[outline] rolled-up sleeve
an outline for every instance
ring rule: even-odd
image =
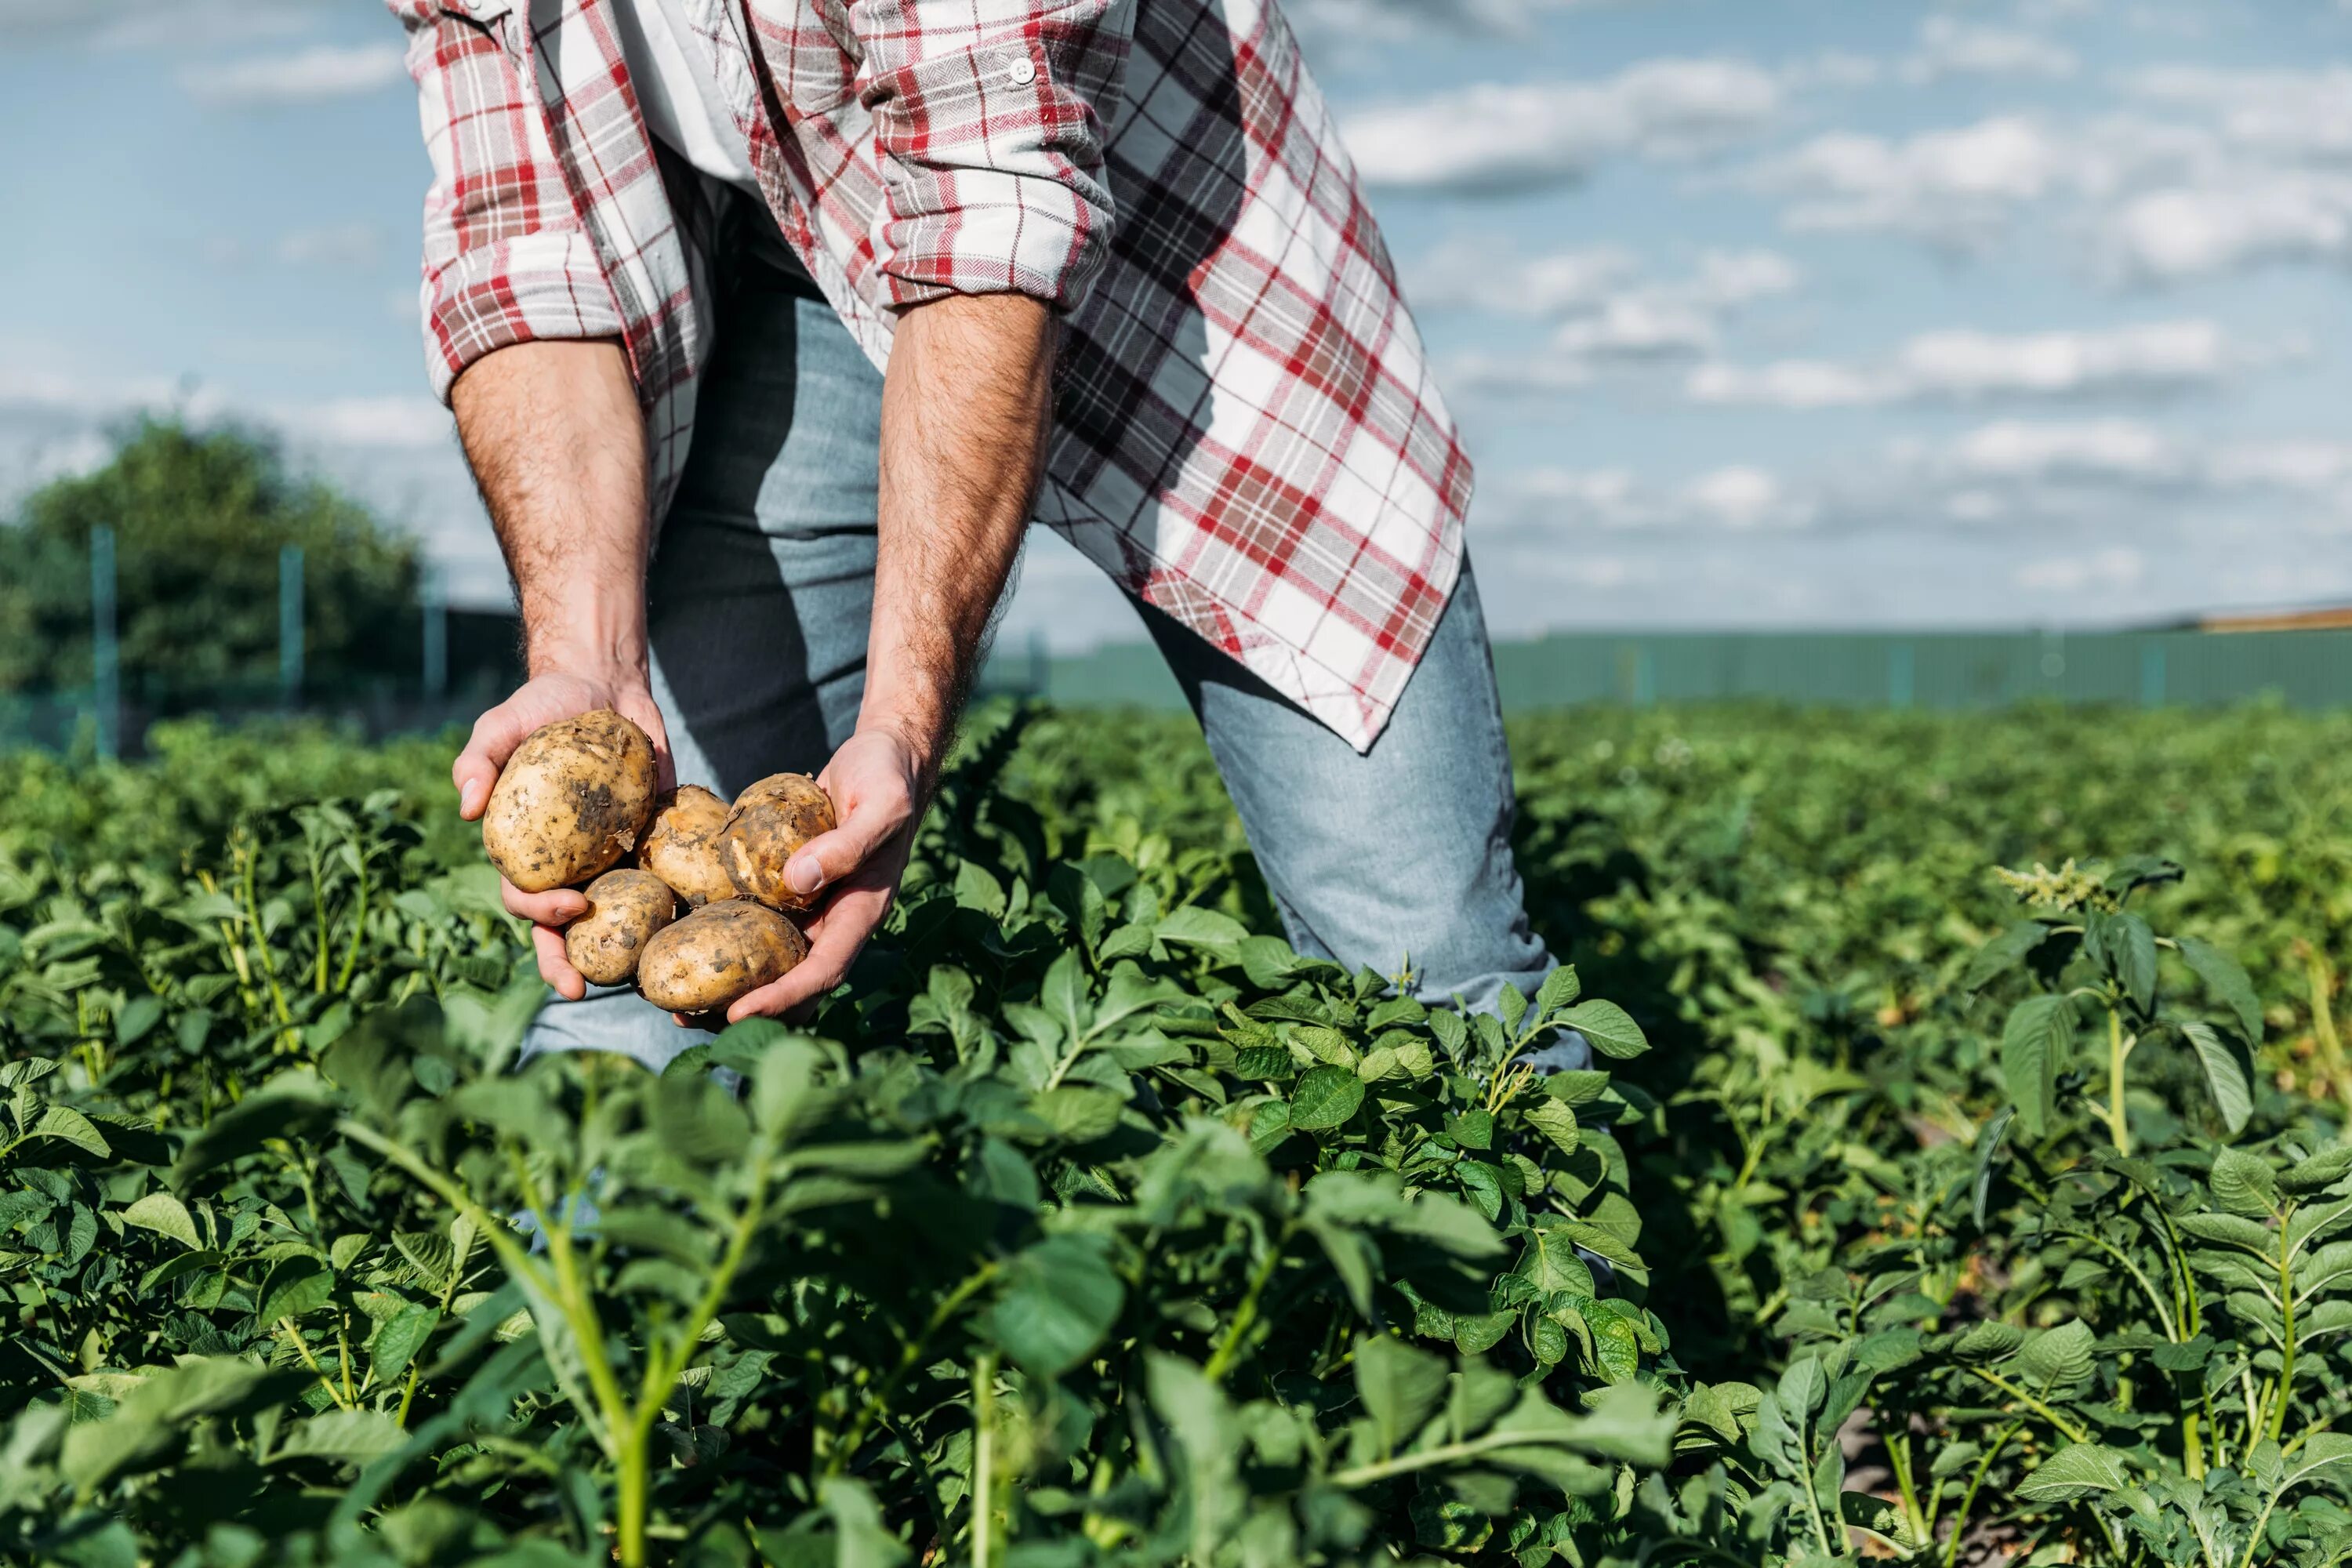
[[[886,200],[874,240],[889,304],[898,310],[949,294],[1020,292],[1068,310],[1079,303],[1106,260],[1116,214],[1104,168],[1104,148],[1122,88],[1136,0],[1063,0],[1055,5],[1008,0],[854,0],[849,16],[865,55],[861,97],[872,118]]]
[[[421,301],[427,367],[436,394],[446,402],[456,379],[471,363],[493,350],[530,340],[623,337],[623,321],[611,282],[576,210],[547,132],[544,115],[505,41],[504,27],[519,22],[510,1],[387,0],[407,32],[406,65],[419,90],[422,129],[434,175],[425,203]]]

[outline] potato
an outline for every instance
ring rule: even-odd
[[[783,877],[791,855],[811,840],[835,828],[837,822],[833,804],[814,780],[804,774],[780,773],[754,783],[737,797],[720,838],[721,854],[736,891],[776,910],[808,910],[814,900],[793,892]]]
[[[493,864],[519,890],[542,892],[580,883],[614,866],[633,848],[653,806],[656,763],[651,741],[638,726],[615,711],[601,710],[542,727],[526,739],[509,760],[492,792],[482,822],[484,846]]]
[[[657,876],[692,907],[738,896],[719,850],[719,838],[730,816],[729,804],[708,789],[689,784],[662,795],[637,850],[637,865]]]
[[[709,903],[656,933],[646,946],[636,968],[639,991],[650,1002],[675,1012],[697,1013],[724,1008],[743,994],[782,977],[806,957],[810,947],[805,937],[787,918],[754,901],[740,898]]]
[[[596,878],[585,890],[589,910],[563,930],[566,957],[586,980],[600,985],[619,984],[632,978],[637,970],[641,952],[652,937],[677,919],[677,895],[660,877],[644,869],[615,869]]]

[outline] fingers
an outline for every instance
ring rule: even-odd
[[[588,901],[584,894],[574,889],[560,889],[540,893],[525,893],[501,878],[500,885],[502,904],[508,912],[542,927],[561,928],[583,916],[588,910]]]
[[[847,800],[845,815],[835,831],[816,837],[794,854],[786,866],[785,883],[803,899],[850,879],[860,868],[876,859],[908,826],[913,816],[912,798],[903,777],[893,774],[861,785]]]
[[[568,960],[562,933],[542,925],[532,927],[532,939],[539,969],[543,980],[568,1001],[579,1001],[585,995],[585,981]]]
[[[526,737],[545,720],[533,718],[527,700],[537,695],[528,685],[504,701],[484,712],[475,723],[466,745],[452,766],[453,782],[460,794],[460,816],[467,821],[477,820],[483,814],[500,769]]]
[[[851,966],[887,911],[891,895],[889,887],[870,885],[841,889],[822,917],[808,927],[813,941],[808,957],[779,981],[746,994],[729,1008],[726,1021],[732,1023],[757,1016],[780,1016],[821,998],[846,979]]]

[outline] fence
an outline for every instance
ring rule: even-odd
[[[1594,703],[1634,705],[1767,699],[1806,705],[1943,709],[1986,708],[2037,700],[2079,704],[2202,706],[2271,695],[2300,708],[2352,706],[2352,629],[2225,635],[2194,631],[1973,634],[1574,634],[1496,646],[1495,658],[1503,704],[1514,711]],[[1183,696],[1150,646],[1114,647],[1081,657],[1045,658],[1034,650],[1000,655],[991,665],[991,684],[1030,690],[1061,704],[1181,709]]]
[[[1988,634],[1578,634],[1496,646],[1497,680],[1506,710],[1519,711],[1594,703],[1629,705],[1755,700],[1816,705],[1957,710],[2041,700],[2074,704],[2205,706],[2269,696],[2303,709],[2352,706],[2352,629],[2225,635],[2192,631]],[[513,684],[511,620],[488,613],[451,611],[430,644],[440,650],[418,684],[380,682],[333,689],[289,685],[221,692],[160,704],[100,690],[28,696],[0,693],[0,747],[29,744],[62,750],[81,731],[135,752],[149,721],[199,709],[228,718],[299,710],[374,737],[467,721]],[[1184,697],[1151,645],[1110,646],[1082,656],[1055,657],[1034,644],[998,649],[982,678],[982,691],[1035,696],[1066,706],[1182,710]]]

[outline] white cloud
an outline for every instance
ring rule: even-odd
[[[270,421],[304,438],[334,446],[395,450],[432,449],[451,446],[454,426],[448,411],[432,398],[418,395],[335,398],[313,405],[286,405],[277,408]]]
[[[1734,465],[1709,470],[1677,487],[1650,485],[1623,468],[1580,469],[1547,468],[1513,475],[1501,489],[1500,509],[1507,523],[1538,531],[1559,528],[1684,532],[1698,531],[1739,532],[1803,528],[1814,521],[1820,510],[1819,499],[1759,466]]]
[[[1770,125],[1782,108],[1782,89],[1774,75],[1743,59],[1660,59],[1643,62],[1603,80],[1573,83],[1478,84],[1432,98],[1373,108],[1348,118],[1344,130],[1360,173],[1370,184],[1437,190],[1498,191],[1583,177],[1610,158],[1683,159],[1717,152],[1754,137]]]
[[[1916,335],[1884,364],[1861,364],[1827,361],[1785,360],[1753,368],[1724,363],[1703,364],[1691,374],[1686,391],[1698,403],[1772,406],[1796,409],[1980,400],[2000,396],[2064,398],[2106,395],[2143,396],[2214,385],[2243,368],[2272,362],[2278,353],[2239,343],[2216,321],[2186,319],[2110,329],[2006,336],[1970,331],[1945,331]]]
[[[378,90],[406,79],[402,49],[396,43],[350,47],[318,46],[290,55],[257,58],[185,68],[181,75],[184,86],[198,102],[219,108],[251,109],[331,100]]]
[[[2038,34],[1965,22],[1938,15],[1923,22],[1918,50],[1904,63],[1903,75],[1916,82],[1963,75],[2063,79],[2074,76],[2080,65],[2073,51]]]
[[[1681,277],[1645,277],[1632,254],[1612,247],[1572,250],[1530,258],[1496,256],[1491,247],[1467,244],[1442,249],[1412,270],[1412,296],[1419,302],[1549,321],[1557,323],[1546,346],[1531,353],[1477,353],[1454,357],[1448,366],[1448,382],[1495,392],[1556,392],[1583,386],[1603,363],[1685,360],[1715,350],[1726,321],[1757,301],[1794,290],[1801,279],[1793,262],[1767,250],[1707,251]]]
[[[2121,590],[2137,587],[2147,574],[2147,561],[2141,552],[2127,546],[2111,546],[2089,553],[2042,559],[2020,564],[2011,576],[2015,587],[2030,593],[2075,595],[2096,589]]]
[[[2117,205],[2102,221],[2100,241],[2108,271],[2127,281],[2171,282],[2277,261],[2352,261],[2352,176],[2319,172],[2263,169],[2141,194]]]
[[[2352,157],[2352,68],[2334,67],[2310,70],[2232,70],[2194,66],[2171,65],[2141,70],[2125,79],[2126,89],[2138,98],[2178,110],[2201,110],[2213,117],[2215,129],[2232,145],[2249,152],[2296,159]]]

